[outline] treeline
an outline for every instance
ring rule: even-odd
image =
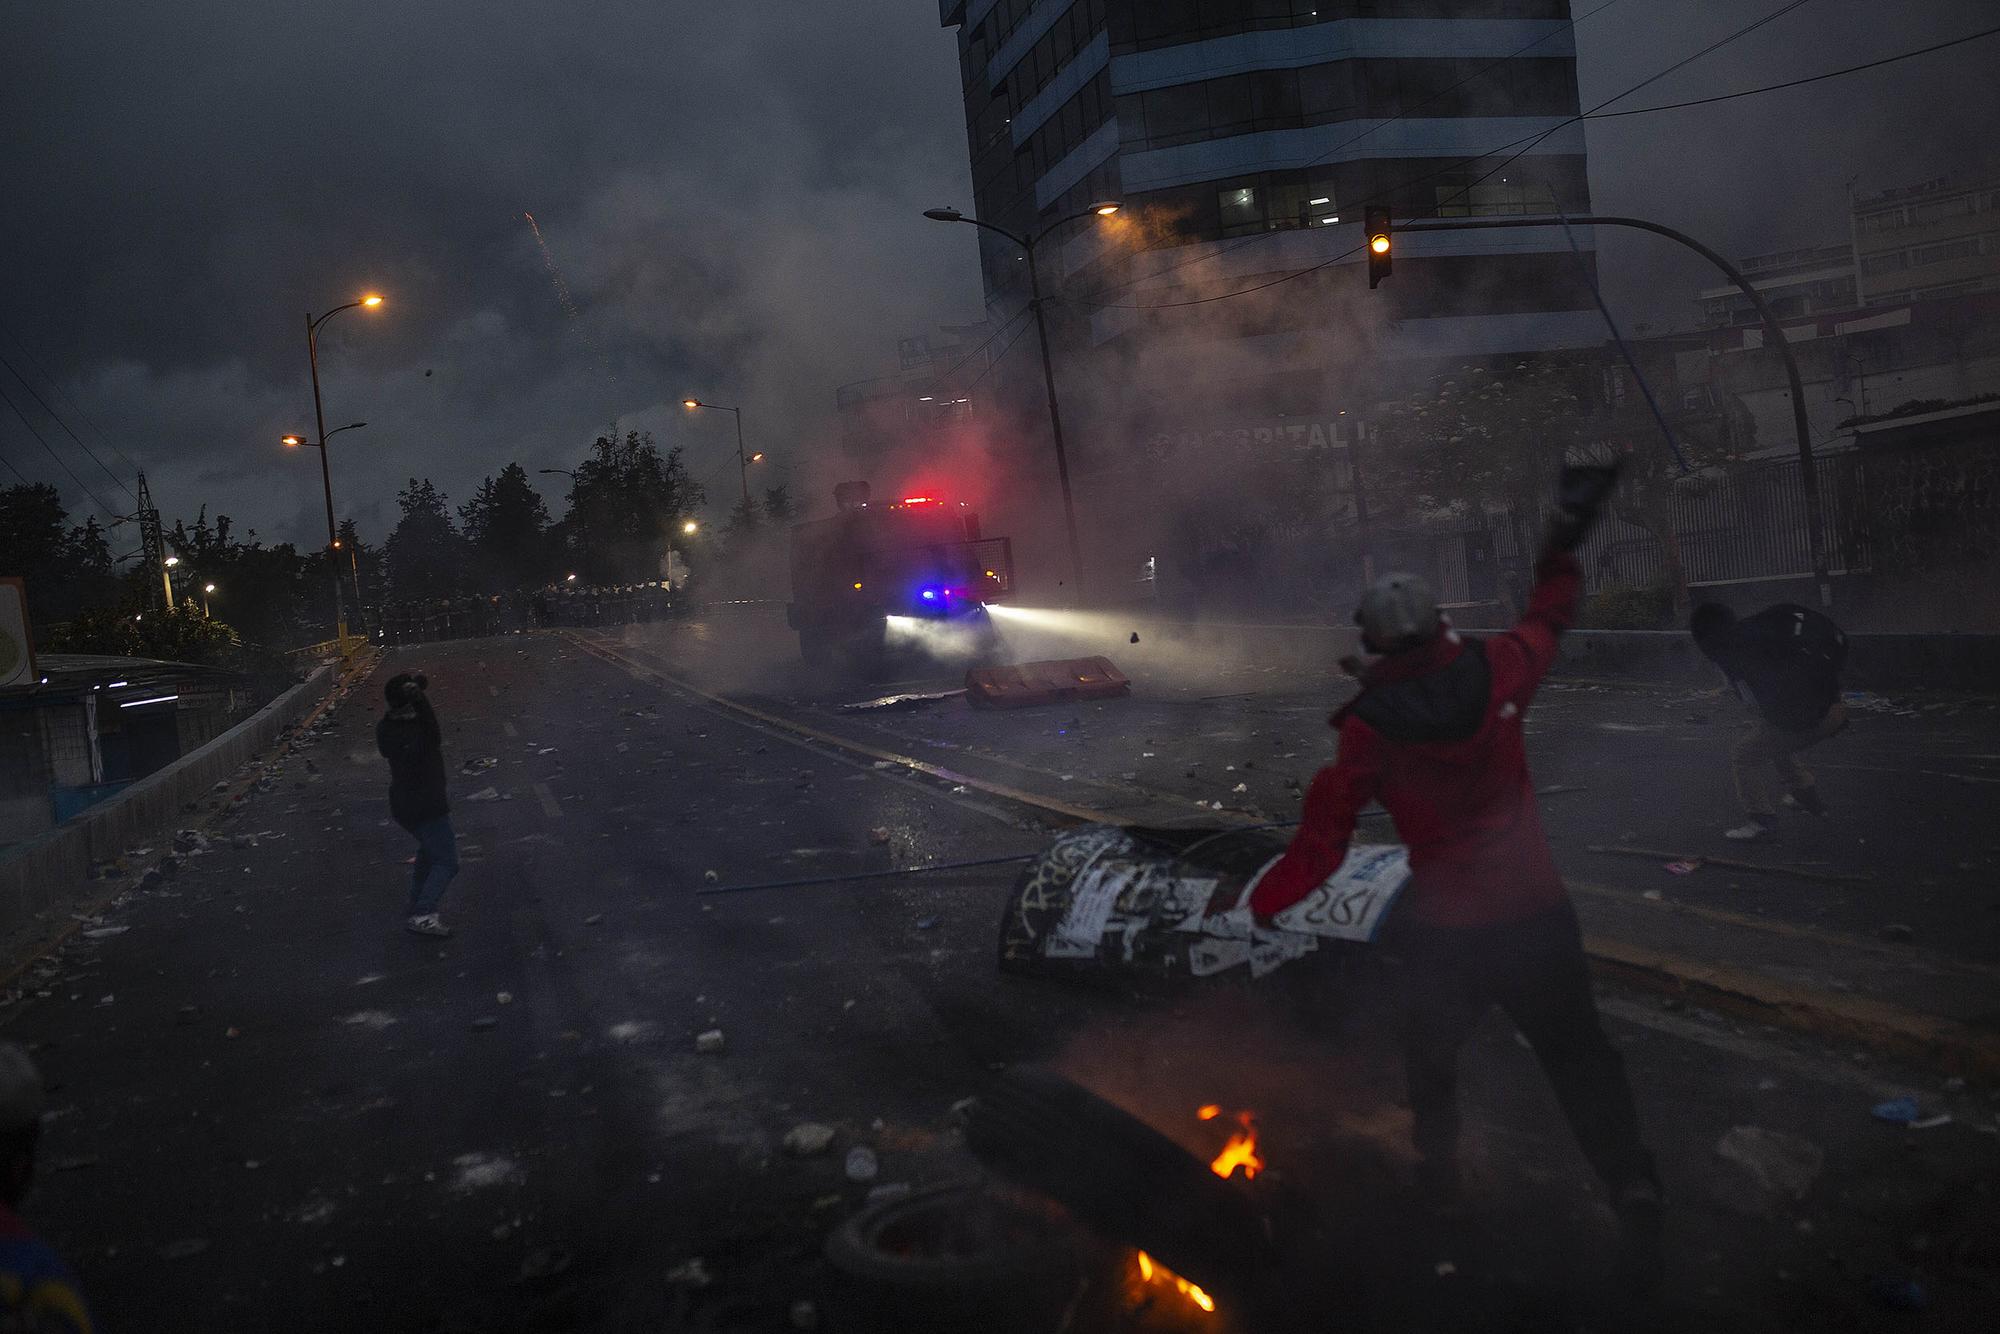
[[[680,448],[662,450],[648,433],[600,436],[569,476],[559,519],[518,462],[483,480],[470,499],[455,509],[429,478],[411,478],[398,495],[399,521],[379,546],[366,543],[351,520],[340,523],[338,552],[263,542],[254,530],[239,531],[230,517],[199,510],[192,523],[177,519],[164,533],[177,603],[175,615],[164,612],[159,568],[143,562],[137,525],[72,524],[55,488],[37,483],[0,488],[0,574],[24,576],[39,645],[46,650],[109,653],[233,664],[327,639],[333,619],[333,578],[340,578],[351,621],[358,624],[387,603],[503,592],[561,582],[571,573],[588,585],[636,584],[660,580],[670,546],[696,567],[765,521],[791,519],[793,505],[784,486],[766,490],[758,504],[737,504],[724,530],[713,534],[695,520],[707,496],[685,467]]]

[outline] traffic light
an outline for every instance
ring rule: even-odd
[[[1372,291],[1385,278],[1391,274],[1393,261],[1390,210],[1385,206],[1369,205],[1364,207],[1364,233],[1368,250],[1367,256],[1369,287]]]

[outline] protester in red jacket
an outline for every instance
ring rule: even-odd
[[[1463,637],[1440,615],[1435,594],[1414,575],[1389,575],[1368,589],[1357,616],[1366,650],[1380,656],[1361,672],[1362,693],[1333,717],[1340,737],[1336,762],[1315,778],[1289,851],[1254,886],[1248,906],[1264,920],[1304,898],[1341,866],[1362,807],[1379,799],[1409,851],[1413,924],[1404,938],[1409,989],[1404,1008],[1404,1048],[1421,1183],[1438,1206],[1454,1206],[1458,1198],[1456,1052],[1489,1004],[1499,1003],[1532,1046],[1587,1157],[1611,1192],[1626,1233],[1622,1262],[1629,1278],[1644,1282],[1657,1268],[1660,1198],[1652,1157],[1641,1143],[1631,1089],[1598,1017],[1577,921],[1541,825],[1526,759],[1523,717],[1577,612],[1582,576],[1573,555],[1616,476],[1612,469],[1569,469],[1525,615],[1514,629],[1484,640]]]

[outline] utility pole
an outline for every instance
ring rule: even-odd
[[[174,604],[170,573],[166,564],[166,555],[159,513],[153,505],[144,473],[139,472],[137,482],[135,517],[140,525],[143,561],[159,570],[162,581],[165,609],[172,611]]]

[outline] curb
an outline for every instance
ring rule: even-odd
[[[1789,985],[1763,975],[1725,965],[1705,963],[1624,941],[1586,934],[1584,946],[1601,976],[1652,992],[1699,1003],[1706,1007],[1823,1039],[1857,1043],[1893,1057],[1985,1082],[2000,1082],[2000,1036],[1954,1021],[1859,997]]]

